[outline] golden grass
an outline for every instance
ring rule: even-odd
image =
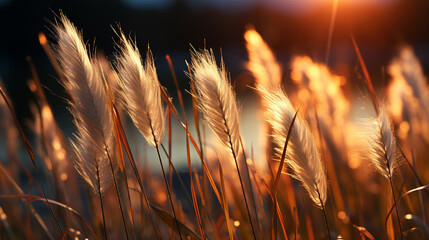
[[[121,34],[116,62],[110,63],[106,57],[88,54],[82,34],[63,16],[57,28],[57,44],[50,45],[43,33],[39,34],[39,40],[64,86],[77,129],[74,137],[67,139],[59,128],[33,63],[28,59],[33,77],[27,84],[37,99],[32,106],[34,118],[28,125],[35,143],[29,140],[2,85],[0,89],[0,125],[6,161],[0,161],[0,237],[7,239],[220,239],[422,239],[429,238],[428,215],[429,199],[428,151],[429,133],[425,130],[429,124],[425,106],[429,106],[427,82],[417,58],[408,46],[390,63],[389,72],[393,80],[387,89],[375,89],[356,40],[351,38],[369,90],[367,98],[373,100],[363,119],[353,119],[350,113],[354,107],[351,95],[343,91],[346,79],[333,73],[327,66],[302,55],[291,59],[291,83],[297,85],[296,92],[283,88],[282,65],[256,30],[250,29],[244,34],[250,58],[246,66],[255,78],[255,86],[249,86],[262,96],[259,110],[266,122],[251,129],[242,129],[246,104],[241,112],[225,66],[216,64],[213,51],[192,49],[187,74],[190,80],[190,95],[193,105],[186,106],[177,78],[172,59],[167,55],[166,60],[170,68],[181,113],[175,108],[175,101],[157,79],[156,62],[149,53],[143,61],[135,44]],[[134,124],[157,154],[158,161],[144,154],[144,159],[160,162],[162,175],[142,164],[136,133],[130,131],[121,109],[126,109]],[[186,156],[186,177],[176,169],[176,148],[173,141],[173,125],[182,129]],[[258,131],[264,129],[261,139],[241,139],[244,131]],[[254,158],[254,151],[271,152],[261,160]],[[261,149],[248,149],[244,140],[262,145]],[[209,127],[218,138],[211,142],[208,132]],[[386,102],[381,102],[377,96],[388,92]],[[162,164],[168,160],[168,178]],[[27,152],[28,164],[21,154],[22,150]],[[192,109],[192,117],[187,116],[187,108]]]

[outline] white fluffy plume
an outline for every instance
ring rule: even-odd
[[[292,128],[285,160],[288,165],[293,171],[292,176],[302,182],[303,185],[316,205],[322,208],[322,203],[325,203],[327,196],[327,181],[323,165],[313,137],[305,121],[298,116]],[[284,92],[280,88],[269,90],[258,88],[263,99],[267,114],[267,122],[271,125],[273,130],[272,135],[277,148],[276,149],[278,156],[281,156],[290,125],[296,112],[290,101]]]
[[[364,149],[368,158],[373,164],[377,170],[385,177],[388,178],[392,177],[393,173],[396,168],[400,164],[401,156],[399,150],[396,145],[396,140],[393,134],[390,121],[383,108],[381,108],[380,111],[379,116],[371,122],[369,128],[371,132],[368,133],[369,136],[366,137],[367,148]]]
[[[148,50],[144,66],[139,52],[136,46],[126,39],[125,35],[121,33],[121,52],[117,60],[117,64],[122,92],[121,96],[124,101],[129,114],[134,123],[146,139],[151,146],[156,147],[161,143],[165,130],[165,125],[164,108],[162,104],[161,93],[155,66],[152,55],[149,49]]]
[[[257,85],[262,85],[264,88],[269,89],[273,87],[279,87],[281,84],[281,74],[282,76],[281,68],[274,55],[268,46],[261,37],[258,32],[253,29],[248,29],[245,33],[244,37],[246,41],[246,45],[249,57],[249,62],[247,63],[247,67],[255,78]]]
[[[221,60],[221,67],[218,68],[212,51],[204,50],[200,52],[192,52],[192,62],[191,66],[192,70],[192,76],[195,80],[196,96],[199,108],[203,115],[206,122],[215,133],[222,143],[228,150],[233,150],[237,156],[240,151],[240,142],[239,115],[234,92],[228,78],[223,62]]]
[[[116,148],[112,116],[107,103],[105,87],[103,81],[103,74],[98,63],[89,57],[85,45],[83,44],[81,35],[67,18],[63,16],[60,24],[56,27],[56,31],[58,39],[57,52],[57,56],[67,81],[63,84],[72,98],[70,102],[70,110],[74,117],[74,121],[77,128],[76,140],[72,144],[77,156],[76,167],[83,179],[100,195],[108,186],[112,180],[109,159],[114,162],[116,157]]]

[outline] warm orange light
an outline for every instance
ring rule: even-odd
[[[54,139],[52,145],[55,150],[57,150],[61,149],[61,145],[58,139]]]
[[[45,35],[43,34],[45,33],[40,33],[38,34],[39,42],[42,46],[43,45],[47,44],[47,40]]]
[[[64,150],[59,150],[56,155],[57,159],[60,160],[64,160],[65,159],[65,155]]]
[[[66,173],[62,173],[60,176],[60,178],[62,181],[66,181],[68,179],[68,175]]]
[[[337,215],[339,219],[343,221],[343,223],[348,224],[350,220],[346,212],[343,211],[339,211]]]
[[[408,122],[404,121],[402,121],[399,126],[398,131],[398,136],[402,139],[406,139],[408,135],[409,129],[410,131],[410,126]]]
[[[239,227],[240,226],[240,222],[236,220],[234,222],[234,227]]]
[[[252,29],[245,31],[244,37],[246,41],[252,44],[258,44],[263,41],[261,36],[253,29]]]
[[[28,86],[32,92],[35,92],[36,90],[37,89],[35,84],[33,80],[29,80],[27,83]]]
[[[49,107],[45,105],[46,106],[43,106],[42,110],[42,114],[45,124],[50,124],[53,120],[53,116],[50,108]]]

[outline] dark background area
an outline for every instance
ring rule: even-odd
[[[182,88],[188,88],[188,80],[183,72],[186,68],[185,61],[190,59],[189,49],[191,43],[197,49],[206,46],[213,49],[218,57],[222,51],[227,69],[231,72],[231,79],[236,80],[237,92],[247,91],[242,87],[252,82],[250,76],[245,70],[244,64],[247,58],[243,34],[248,24],[253,24],[273,50],[282,63],[284,72],[287,79],[290,57],[296,54],[304,54],[322,62],[325,57],[329,23],[332,5],[330,0],[304,11],[298,11],[299,7],[279,4],[278,7],[254,1],[236,1],[229,7],[226,0],[220,7],[207,2],[193,6],[192,1],[170,0],[163,6],[135,7],[120,0],[72,1],[46,1],[2,0],[0,4],[1,35],[0,40],[0,74],[13,101],[20,118],[31,118],[28,105],[32,98],[25,82],[32,76],[25,58],[30,55],[35,64],[43,84],[49,92],[48,96],[60,124],[71,125],[67,112],[63,98],[65,94],[49,61],[38,42],[38,33],[43,31],[51,42],[55,42],[52,30],[52,23],[61,10],[79,29],[83,29],[84,40],[94,49],[103,50],[111,59],[115,51],[114,44],[115,34],[111,27],[121,26],[125,33],[135,37],[143,55],[148,43],[154,54],[160,80],[172,93],[174,90],[164,54],[171,54]],[[360,78],[360,72],[349,34],[353,32],[377,87],[385,84],[382,70],[396,53],[400,44],[409,44],[413,46],[425,69],[429,68],[429,1],[419,0],[374,1],[359,4],[355,1],[340,0],[333,38],[329,66],[335,73],[345,76],[353,82]],[[307,0],[306,4],[313,2]]]

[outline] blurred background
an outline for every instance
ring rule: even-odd
[[[0,0],[0,21],[1,27],[0,48],[0,76],[3,80],[14,103],[17,114],[23,120],[32,118],[28,105],[34,99],[25,82],[32,76],[25,56],[30,56],[33,60],[46,91],[56,118],[67,136],[71,136],[74,128],[64,100],[65,93],[51,64],[39,44],[38,33],[43,31],[51,42],[55,42],[52,29],[60,10],[83,32],[84,40],[90,45],[90,49],[104,52],[108,58],[113,59],[115,51],[114,42],[118,40],[112,28],[117,29],[119,23],[124,32],[136,39],[139,48],[143,55],[149,44],[153,52],[160,80],[176,100],[174,87],[165,57],[166,53],[171,56],[182,88],[189,89],[189,82],[184,72],[186,68],[185,61],[190,59],[189,49],[191,45],[197,49],[205,47],[212,48],[218,57],[222,54],[239,96],[246,96],[253,93],[247,86],[252,84],[253,79],[245,67],[247,56],[243,34],[248,27],[253,25],[272,49],[282,64],[285,84],[289,84],[289,66],[292,55],[309,55],[314,61],[325,61],[333,0],[100,0],[48,1]],[[332,39],[332,45],[328,65],[335,74],[347,77],[350,87],[363,92],[365,87],[350,37],[350,33],[354,34],[377,89],[384,86],[388,78],[384,74],[384,68],[397,53],[398,48],[404,44],[412,45],[426,72],[429,66],[429,0],[339,0],[338,9]]]

